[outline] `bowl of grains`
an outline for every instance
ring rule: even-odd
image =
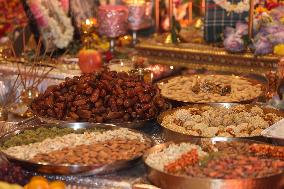
[[[158,123],[164,128],[165,137],[169,140],[181,139],[186,139],[190,137],[237,137],[244,138],[265,139],[261,136],[261,132],[280,120],[284,117],[284,113],[276,109],[265,106],[261,104],[254,104],[246,105],[234,103],[213,103],[209,104],[200,104],[185,106],[166,111],[158,117]]]
[[[212,103],[216,102],[220,103],[224,102],[228,103],[237,102],[252,102],[264,95],[267,90],[267,83],[259,80],[253,77],[245,76],[241,76],[221,74],[196,74],[192,75],[186,75],[171,77],[166,79],[159,82],[158,85],[161,90],[162,96],[168,99],[173,102],[180,103]]]
[[[156,145],[147,151],[143,158],[147,168],[147,174],[150,182],[159,187],[165,189],[187,189],[189,185],[191,189],[222,189],[226,188],[245,189],[265,189],[270,188],[279,189],[283,187],[284,155],[284,147],[280,146],[275,146],[244,139],[227,139],[223,138],[215,139],[209,139],[201,138],[197,140],[172,142]]]
[[[60,125],[49,124],[30,127],[22,129],[17,129],[5,135],[0,138],[1,153],[6,156],[8,160],[30,170],[42,173],[67,175],[74,174],[81,174],[85,175],[94,174],[103,174],[110,173],[129,166],[136,162],[153,143],[151,139],[146,135],[137,131],[125,128],[122,128],[109,124],[94,125],[90,123],[69,123]]]

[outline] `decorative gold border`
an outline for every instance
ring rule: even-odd
[[[152,41],[148,40],[142,42],[136,46],[136,48],[141,56],[148,57],[149,61],[153,63],[161,63],[173,65],[182,65],[187,67],[191,67],[196,69],[205,68],[210,70],[219,71],[223,70],[226,71],[232,71],[243,73],[264,73],[270,70],[277,70],[277,66],[279,61],[280,61],[280,57],[271,55],[265,56],[261,56],[257,57],[250,53],[235,54],[227,53],[224,49],[207,45],[187,43],[173,44],[167,44],[157,43],[153,41],[156,39],[152,39]]]

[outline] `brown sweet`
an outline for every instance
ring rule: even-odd
[[[100,73],[86,74],[79,77],[77,75],[71,79],[66,77],[65,82],[58,85],[48,87],[48,89],[36,99],[32,102],[31,107],[34,112],[41,116],[49,117],[61,120],[86,121],[93,122],[122,122],[147,119],[153,118],[159,114],[166,107],[165,100],[161,97],[159,89],[154,85],[140,81],[137,75],[129,75],[123,72],[118,73],[111,71],[103,71]]]

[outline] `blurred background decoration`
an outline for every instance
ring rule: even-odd
[[[8,36],[10,32],[11,34],[13,30],[19,27],[22,27],[26,25],[28,21],[21,2],[20,0],[1,0],[0,3],[0,43],[4,43],[7,42]]]

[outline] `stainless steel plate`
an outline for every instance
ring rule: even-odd
[[[155,185],[161,188],[166,189],[227,189],[280,189],[284,187],[284,175],[283,173],[270,176],[262,178],[252,179],[219,179],[203,178],[199,178],[183,176],[178,176],[160,171],[148,165],[145,161],[149,154],[160,151],[166,147],[173,142],[169,142],[163,144],[157,145],[148,150],[143,157],[144,163],[146,164],[147,170],[148,179]],[[238,141],[241,142],[252,143],[253,141],[241,139],[231,138],[215,137],[217,138],[205,139],[203,138],[187,140],[186,142],[190,142],[194,144],[201,145],[204,143],[207,144],[209,143],[214,144],[217,142]],[[184,141],[180,141],[179,143]]]
[[[270,127],[262,131],[262,136],[269,138],[272,142],[273,144],[280,145],[284,145],[284,135],[283,131],[284,117],[283,119],[276,123]]]
[[[116,126],[128,128],[133,129],[138,129],[143,127],[149,124],[154,122],[156,119],[156,117],[154,118],[142,120],[138,120],[125,122],[118,122],[100,123],[96,123],[94,122],[90,124],[94,125],[111,124]],[[59,124],[76,123],[90,123],[88,122],[81,122],[69,121],[59,120],[54,118],[41,116],[39,115],[34,111],[30,108],[30,110],[33,114],[35,116],[40,120],[45,123],[54,124]],[[170,109],[172,109],[172,105],[169,103],[167,103],[167,110]]]
[[[207,104],[201,104],[189,105],[169,110],[164,112],[158,116],[157,121],[163,129],[164,133],[164,136],[166,140],[172,141],[184,139],[185,140],[191,138],[209,138],[207,137],[189,135],[179,132],[170,129],[165,127],[161,124],[164,117],[170,114],[171,114],[178,109],[198,108],[205,107],[203,106],[219,107],[230,108],[239,105],[243,105],[248,109],[256,105],[260,106],[263,109],[264,113],[273,113],[279,116],[280,116],[284,117],[284,112],[273,108],[267,107],[263,104],[259,103],[255,104],[248,104],[230,103],[211,103]],[[233,138],[248,139],[262,141],[269,142],[269,140],[262,136],[256,136],[252,137],[235,137]]]
[[[201,75],[199,76],[206,75],[224,75],[237,76],[247,80],[254,85],[260,84],[262,89],[262,94],[257,97],[257,98],[245,100],[243,101],[239,101],[221,102],[216,102],[219,103],[249,103],[256,102],[259,100],[263,100],[260,98],[265,98],[265,96],[268,91],[268,81],[264,76],[252,74],[244,75],[237,75],[232,73],[214,72],[215,73],[205,74],[190,74],[192,75],[187,74],[182,76],[187,76]],[[186,101],[182,101],[176,100],[178,99],[163,97],[169,100],[168,101],[174,106],[176,106],[187,105],[192,103],[196,104],[199,103],[203,104],[205,102],[196,102]],[[160,86],[163,85],[169,81],[169,80],[180,76],[174,76],[162,80],[157,83],[159,87]],[[206,103],[210,103],[212,102],[208,102]]]
[[[114,172],[121,169],[126,168],[131,166],[138,161],[140,157],[138,156],[134,158],[127,160],[121,160],[110,164],[100,165],[87,165],[65,164],[61,164],[57,165],[46,163],[34,162],[26,160],[16,158],[1,152],[9,161],[13,162],[22,167],[26,169],[31,171],[49,174],[57,174],[66,175],[77,174],[84,175],[101,174],[105,174]],[[84,128],[87,129],[95,128],[109,130],[114,130],[120,128],[116,126],[111,124],[102,124],[80,123],[66,123],[61,125],[49,124],[40,125],[36,126],[30,126],[15,130],[4,135],[0,139],[0,145],[2,145],[5,140],[22,132],[25,130],[29,130],[41,127],[53,127],[55,126],[67,128],[71,128],[75,130]],[[153,145],[152,139],[145,134],[137,131],[129,129],[134,132],[139,133],[144,137],[146,141]]]
[[[152,118],[154,119],[140,120],[138,120],[130,122],[122,122],[118,123],[114,122],[110,123],[91,123],[89,124],[96,125],[111,124],[114,126],[129,128],[134,129],[141,128],[148,124],[149,123],[153,122],[156,119]],[[52,118],[45,117],[37,115],[35,114],[37,113],[33,112],[34,115],[43,122],[51,124],[60,124],[77,123],[90,123],[88,122],[79,122],[69,121],[59,120]]]

